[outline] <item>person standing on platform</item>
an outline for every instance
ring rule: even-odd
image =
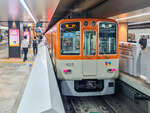
[[[36,56],[38,51],[38,41],[35,36],[32,43],[33,47],[33,52],[34,56]]]
[[[27,60],[27,56],[28,52],[29,42],[26,35],[25,37],[24,35],[24,39],[22,40],[21,47],[23,51],[24,56],[23,61],[25,62]]]
[[[144,50],[147,46],[147,38],[146,40],[145,36],[141,36],[143,37],[139,40],[139,44],[141,45],[141,49]]]

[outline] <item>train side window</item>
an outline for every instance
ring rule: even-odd
[[[108,22],[100,22],[99,25],[99,54],[116,54],[117,46],[117,27],[116,23]]]
[[[61,33],[61,38],[60,36],[61,40],[61,55],[80,55],[80,22],[74,22],[70,23],[65,23],[61,24],[61,29],[60,27]]]
[[[84,38],[84,51],[83,52],[84,56],[91,55],[96,55],[96,31],[90,31],[86,30],[88,31],[84,31],[84,36],[83,34]]]

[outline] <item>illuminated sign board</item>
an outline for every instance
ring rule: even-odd
[[[61,30],[66,31],[64,32],[69,31],[80,31],[80,22],[73,22],[71,23],[65,23],[61,24]]]
[[[19,29],[9,29],[9,46],[14,47],[19,46]]]
[[[76,28],[76,24],[66,24],[65,27],[68,28],[72,28],[70,29]]]

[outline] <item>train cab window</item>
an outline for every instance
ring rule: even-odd
[[[116,23],[108,22],[100,22],[99,25],[99,54],[116,54],[117,40],[116,42],[117,38],[117,32],[116,34],[117,27]]]
[[[65,23],[61,24],[61,29],[60,27],[61,33],[61,38],[60,36],[61,40],[61,55],[80,55],[80,22],[74,22],[70,23]]]
[[[86,30],[88,31],[84,31],[84,36],[83,34],[84,38],[83,37],[84,40],[84,48],[83,52],[84,56],[91,55],[96,55],[96,31],[90,31]]]

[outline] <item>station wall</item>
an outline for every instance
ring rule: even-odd
[[[127,37],[128,31],[127,24],[119,24],[119,40],[122,41],[126,42],[127,41]]]
[[[150,39],[150,28],[148,29],[130,29],[128,30],[128,34],[132,34],[135,35],[135,41],[140,41],[138,40],[142,37],[141,36],[145,35],[146,37],[146,38]]]

